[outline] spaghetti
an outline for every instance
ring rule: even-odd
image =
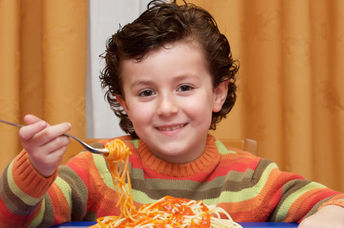
[[[120,217],[130,217],[132,213],[136,208],[133,202],[131,189],[131,185],[129,173],[129,166],[128,168],[129,161],[130,149],[123,141],[119,139],[115,139],[107,143],[105,146],[109,151],[109,154],[105,156],[106,162],[107,160],[108,167],[111,173],[114,186],[119,198],[118,202],[117,202],[116,206],[120,206],[121,213]]]
[[[121,213],[119,216],[108,216],[97,218],[97,224],[91,227],[110,228],[114,227],[125,228],[160,228],[185,227],[194,228],[198,227],[203,228],[238,228],[242,226],[234,222],[231,217],[223,208],[212,205],[207,205],[201,200],[197,201],[166,196],[153,203],[143,205],[137,210],[134,204],[132,197],[131,186],[128,167],[130,151],[123,141],[116,139],[106,144],[106,148],[111,152],[105,157],[111,172],[116,191],[119,195],[119,200],[116,206],[120,205]]]

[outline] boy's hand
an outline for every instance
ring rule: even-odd
[[[68,123],[63,123],[51,126],[44,121],[33,115],[29,115],[24,116],[24,120],[27,125],[23,127],[19,130],[19,136],[22,144],[26,151],[28,152],[30,160],[35,169],[43,176],[47,177],[53,174],[60,163],[61,163],[63,156],[65,150],[70,141],[68,137],[61,135],[70,130],[72,124]]]
[[[330,205],[324,207],[314,214],[305,219],[300,223],[299,227],[302,228],[340,228],[344,227],[344,208],[339,206],[334,205]]]

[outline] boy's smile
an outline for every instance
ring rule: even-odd
[[[121,66],[121,74],[123,85],[124,97],[116,97],[125,110],[133,124],[136,133],[147,145],[156,156],[170,162],[179,163],[183,163],[191,161],[197,158],[202,154],[204,150],[209,127],[212,119],[212,111],[216,112],[220,110],[227,94],[227,88],[226,83],[223,83],[215,89],[213,89],[212,80],[208,67],[201,48],[195,41],[187,40],[177,42],[165,45],[165,47],[154,50],[145,55],[143,59],[139,61],[133,59],[123,60]]]
[[[163,132],[166,132],[167,133],[175,131],[184,127],[185,126],[187,125],[185,124],[175,124],[177,125],[161,126],[157,127],[157,129]]]

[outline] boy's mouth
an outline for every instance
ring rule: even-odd
[[[175,125],[167,126],[158,127],[156,128],[160,131],[173,131],[184,127],[185,126],[187,125],[185,124],[179,124]]]

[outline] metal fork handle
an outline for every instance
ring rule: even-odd
[[[22,127],[25,125],[10,122],[4,120],[0,120],[0,122],[10,125],[17,127]]]
[[[91,152],[98,154],[109,153],[109,151],[105,148],[95,148],[82,141],[82,140],[75,136],[66,133],[62,135],[65,136],[66,136],[71,138],[75,140],[81,144],[84,148]],[[11,122],[3,120],[0,119],[0,122],[17,127],[22,127],[26,125]]]
[[[72,135],[68,134],[66,134],[66,133],[62,135],[73,138],[75,140],[81,144],[84,148],[93,153],[100,154],[109,153],[108,149],[104,148],[95,148],[86,143],[80,139]]]

